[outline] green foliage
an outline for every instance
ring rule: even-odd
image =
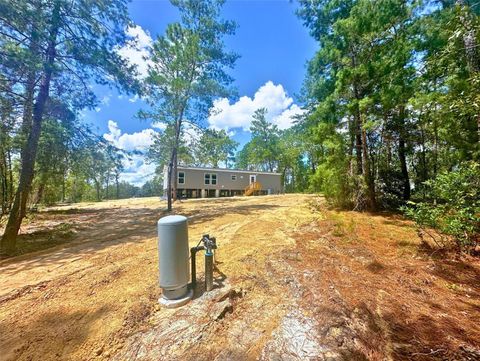
[[[230,94],[229,86],[233,80],[225,70],[233,67],[238,55],[225,51],[222,36],[233,34],[236,27],[234,23],[220,18],[220,10],[224,1],[214,0],[200,2],[188,0],[177,0],[172,2],[180,10],[181,18],[180,23],[173,23],[168,26],[164,35],[157,38],[153,46],[151,57],[152,62],[149,68],[149,75],[145,81],[146,99],[152,107],[151,111],[142,112],[141,116],[169,124],[178,128],[176,134],[180,132],[184,118],[201,125],[209,112],[215,98],[219,96],[226,96]]]
[[[328,202],[334,206],[344,208],[352,208],[356,206],[354,178],[349,177],[349,160],[345,150],[346,144],[345,140],[342,136],[335,132],[335,128],[333,124],[319,123],[313,132],[312,137],[319,146],[318,155],[321,160],[317,166],[315,171],[310,178],[310,187],[312,191],[318,192],[322,192],[325,196]]]
[[[163,181],[159,176],[155,176],[154,179],[147,181],[141,188],[139,192],[139,196],[146,197],[157,196],[161,196],[163,193]]]
[[[425,192],[427,200],[420,202],[411,202],[403,209],[406,215],[414,220],[419,228],[431,236],[433,240],[443,247],[450,246],[449,242],[453,241],[458,249],[470,249],[480,242],[480,166],[477,162],[464,163],[459,169],[453,171],[440,174],[434,179],[425,182]],[[433,235],[429,230],[430,228],[439,232]]]
[[[278,143],[278,169],[282,174],[283,183],[285,192],[303,192],[307,190],[308,186],[307,173],[308,175],[308,168],[304,160],[305,154],[303,136],[304,138],[303,130],[297,126],[293,126],[293,127],[284,131],[280,132]]]
[[[279,138],[280,134],[277,126],[266,120],[267,108],[259,108],[254,113],[250,128],[251,136],[251,140],[247,143],[243,149],[238,155],[238,164],[243,168],[247,169],[272,172],[278,170],[279,152]]]
[[[217,168],[222,161],[228,167],[229,160],[233,158],[234,152],[238,145],[238,143],[229,137],[225,130],[218,131],[213,129],[207,129],[203,131],[195,150],[196,163],[197,163],[203,166],[207,166]]]
[[[140,112],[140,116],[161,122],[173,128],[173,140],[168,147],[157,142],[153,143],[153,152],[162,153],[160,160],[169,167],[168,188],[173,191],[168,191],[168,210],[172,208],[172,193],[175,194],[176,184],[176,168],[178,164],[182,133],[185,120],[201,126],[209,114],[214,99],[219,96],[227,96],[232,92],[229,87],[233,80],[226,70],[233,67],[238,56],[225,50],[223,36],[234,34],[236,26],[233,22],[222,19],[219,14],[224,2],[220,0],[197,1],[193,0],[175,0],[171,3],[179,9],[181,18],[179,23],[169,24],[164,35],[157,38],[153,45],[148,76],[144,83],[147,101],[152,110]]]
[[[412,184],[418,190],[423,182],[466,161],[479,159],[480,133],[480,122],[478,117],[480,60],[478,49],[479,39],[479,23],[477,11],[470,2],[406,2],[399,0],[384,0],[373,2],[366,0],[356,0],[341,2],[334,0],[320,1],[301,0],[299,14],[315,39],[319,42],[320,48],[309,64],[303,93],[311,111],[304,123],[311,150],[308,154],[312,164],[328,164],[321,179],[331,178],[333,173],[351,178],[344,183],[365,184],[368,203],[394,209],[410,198]],[[346,165],[342,162],[329,164],[323,155],[324,146],[322,137],[318,135],[318,126],[323,123],[334,125],[335,130],[343,139]]]
[[[148,162],[157,165],[157,173],[160,174],[163,172],[163,168],[168,165],[171,159],[171,151],[175,144],[175,128],[172,124],[168,124],[164,130],[155,134],[153,138],[153,142],[147,151],[146,158]],[[192,164],[194,157],[192,144],[187,143],[183,128],[179,135],[179,139],[177,145],[177,157],[178,163],[186,165]]]
[[[68,117],[75,121],[80,110],[94,107],[98,102],[92,89],[94,83],[113,86],[123,90],[134,90],[138,88],[134,68],[128,65],[128,61],[120,56],[117,49],[125,44],[126,39],[125,28],[130,25],[126,0],[73,1],[51,0],[47,1],[39,0],[1,0],[0,5],[0,80],[0,99],[12,106],[8,118],[15,119],[15,127],[6,130],[8,137],[14,139],[9,149],[3,149],[0,158],[19,159],[19,176],[13,192],[11,162],[2,162],[2,182],[2,187],[7,186],[7,192],[2,195],[2,210],[8,209],[9,217],[0,244],[0,253],[10,253],[15,251],[16,238],[27,211],[28,201],[35,203],[41,198],[50,200],[51,192],[45,183],[62,168],[64,184],[66,168],[51,162],[55,155],[61,154],[62,161],[68,147],[66,143],[53,147],[54,153],[42,152],[42,148],[58,139],[65,140],[57,126],[46,127],[51,136],[42,128],[46,122],[63,120]],[[38,188],[36,196],[31,193],[35,184]],[[38,154],[41,163],[36,164]],[[7,118],[2,115],[2,122]]]

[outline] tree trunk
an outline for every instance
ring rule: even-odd
[[[312,174],[315,174],[316,172],[316,164],[313,158],[313,154],[310,154],[310,165],[312,172]]]
[[[172,175],[173,171],[174,153],[174,149],[172,149],[172,153],[169,165],[168,164],[167,177],[167,209],[168,211],[172,211]]]
[[[351,175],[355,174],[353,159],[353,155],[355,146],[355,122],[354,118],[350,116],[348,119],[349,135],[349,146],[348,150],[349,162],[349,174]]]
[[[171,176],[172,178],[172,195],[173,201],[177,201],[177,178],[178,156],[178,151],[180,143],[180,137],[182,122],[183,114],[183,110],[182,110],[178,119],[176,123],[175,130],[175,140],[173,152],[172,151],[173,167]]]
[[[463,37],[464,48],[470,73],[472,75],[472,84],[475,88],[475,81],[473,78],[474,75],[480,73],[480,51],[476,39],[477,36],[475,26],[471,19],[476,15],[470,13],[469,9],[467,8],[464,0],[457,0],[456,3],[460,8],[460,22],[465,30]],[[480,111],[476,116],[477,124],[477,129],[478,141],[480,144]]]
[[[2,147],[1,152],[0,166],[1,178],[0,182],[1,184],[1,209],[0,218],[5,214],[7,213],[7,209],[8,189],[7,168],[7,164],[5,152],[4,151]]]
[[[100,183],[96,178],[92,179],[94,180],[95,188],[96,192],[96,196],[97,202],[100,202],[101,200],[100,187]]]
[[[108,174],[107,173],[106,186],[106,198],[108,201],[109,197],[109,179],[110,175]]]
[[[22,221],[26,213],[26,205],[28,196],[30,191],[34,173],[34,166],[41,129],[43,110],[44,105],[48,96],[49,79],[47,84],[45,76],[45,81],[42,85],[35,105],[34,116],[34,121],[31,132],[29,136],[26,144],[22,151],[21,160],[22,165],[21,168],[20,180],[8,221],[4,234],[1,241],[1,253],[10,254],[15,251],[16,243],[16,238]]]
[[[173,164],[172,175],[172,199],[174,203],[177,199],[177,184],[178,164],[178,147],[175,147],[174,150]]]
[[[363,141],[362,122],[360,110],[359,103],[361,99],[361,95],[357,79],[353,83],[353,94],[356,101],[354,115],[354,120],[355,146],[356,152],[357,174],[360,175],[364,173],[362,158],[363,149],[362,142]],[[356,68],[356,59],[355,55],[352,55],[351,60],[351,64],[353,68]]]
[[[33,202],[34,205],[36,205],[40,203],[43,197],[46,181],[41,181],[38,188],[36,196]]]
[[[175,123],[175,137],[169,166],[168,167],[168,171],[167,178],[168,176],[167,185],[167,210],[170,211],[172,210],[172,199],[174,202],[177,198],[177,175],[178,153],[178,149],[180,142],[180,136],[184,107],[180,113],[178,118]]]
[[[11,151],[9,150],[7,151],[8,167],[9,182],[8,191],[9,198],[8,201],[8,208],[9,212],[11,208],[13,203],[14,198],[14,194],[13,187],[14,187],[13,174],[12,166]]]
[[[46,52],[46,59],[38,94],[33,108],[32,127],[26,143],[22,150],[21,157],[21,168],[19,184],[3,237],[0,242],[0,253],[5,254],[13,254],[16,248],[16,240],[20,227],[22,221],[26,214],[26,204],[30,192],[34,174],[34,168],[45,107],[45,105],[49,97],[50,84],[53,71],[56,53],[55,49],[59,23],[60,4],[56,2],[52,16],[52,24],[49,41]]]
[[[362,150],[364,170],[364,178],[367,185],[367,194],[368,208],[371,210],[375,210],[376,206],[375,187],[373,175],[371,169],[368,148],[366,130],[364,127],[362,118],[359,112],[360,118],[361,129],[362,141]]]
[[[61,202],[63,203],[65,202],[66,194],[66,186],[65,182],[66,174],[65,169],[62,173],[62,191]]]
[[[357,174],[359,175],[363,174],[362,149],[363,150],[362,142],[363,136],[361,126],[360,113],[358,109],[354,117],[355,135],[355,144],[356,154]]]
[[[398,150],[402,176],[403,180],[403,198],[405,201],[409,200],[411,192],[410,186],[410,182],[406,159],[406,148],[405,144],[406,134],[406,128],[405,124],[406,114],[405,106],[401,105],[399,109],[399,124],[398,128],[399,142]]]
[[[402,135],[400,135],[399,140],[399,156],[401,168],[401,171],[403,179],[403,198],[405,201],[409,200],[411,191],[410,188],[410,183],[407,165],[406,160],[406,155],[405,140],[404,140]]]
[[[119,196],[120,193],[119,192],[119,174],[117,173],[115,173],[115,177],[116,193],[116,199],[117,199],[121,198]]]

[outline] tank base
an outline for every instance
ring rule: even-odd
[[[163,306],[167,308],[175,308],[180,307],[186,304],[192,299],[193,295],[193,290],[188,290],[187,294],[184,297],[175,299],[170,299],[164,298],[162,295],[158,300],[158,302]]]

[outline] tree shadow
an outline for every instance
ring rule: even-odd
[[[476,352],[480,352],[480,344],[478,338],[456,322],[451,318],[435,318],[427,314],[420,314],[414,319],[403,310],[401,302],[392,301],[382,314],[377,313],[376,305],[369,305],[362,303],[354,309],[344,310],[340,312],[326,308],[322,309],[323,319],[327,320],[328,329],[333,328],[339,330],[333,338],[328,331],[323,330],[323,341],[346,360],[371,360],[384,359],[425,361],[438,360],[471,360],[475,359]],[[348,315],[347,322],[328,325],[328,320],[342,320],[344,314]],[[460,340],[461,346],[457,346]]]
[[[433,275],[444,280],[449,284],[458,285],[464,285],[475,290],[478,297],[480,297],[480,262],[474,257],[460,254],[451,250],[434,248],[424,242],[418,246],[418,254],[433,261],[433,266],[430,272]]]
[[[82,215],[86,214],[93,215],[93,220],[85,223],[72,221],[64,224],[72,224],[67,237],[58,237],[58,230],[54,229],[41,231],[31,234],[20,235],[20,244],[27,242],[34,243],[40,235],[48,240],[27,249],[24,254],[1,261],[0,267],[4,268],[14,264],[17,272],[27,270],[40,264],[54,264],[64,258],[72,256],[85,254],[122,243],[138,242],[147,238],[157,237],[157,228],[156,224],[159,218],[168,214],[164,208],[142,208],[138,209],[120,208],[98,210],[86,208],[71,213],[77,215]],[[262,205],[239,205],[233,199],[230,206],[218,207],[204,207],[200,209],[183,211],[180,206],[176,213],[185,215],[188,219],[190,225],[212,221],[216,218],[231,213],[238,215],[247,215],[280,207],[275,205],[266,204]],[[210,205],[211,201],[205,204]]]

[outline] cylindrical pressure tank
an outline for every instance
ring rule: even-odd
[[[172,300],[178,300],[187,297],[187,302],[189,298],[187,286],[190,278],[189,269],[188,226],[186,217],[179,215],[172,215],[161,218],[158,222],[158,246],[159,268],[159,284],[163,291],[162,297],[165,301]]]

